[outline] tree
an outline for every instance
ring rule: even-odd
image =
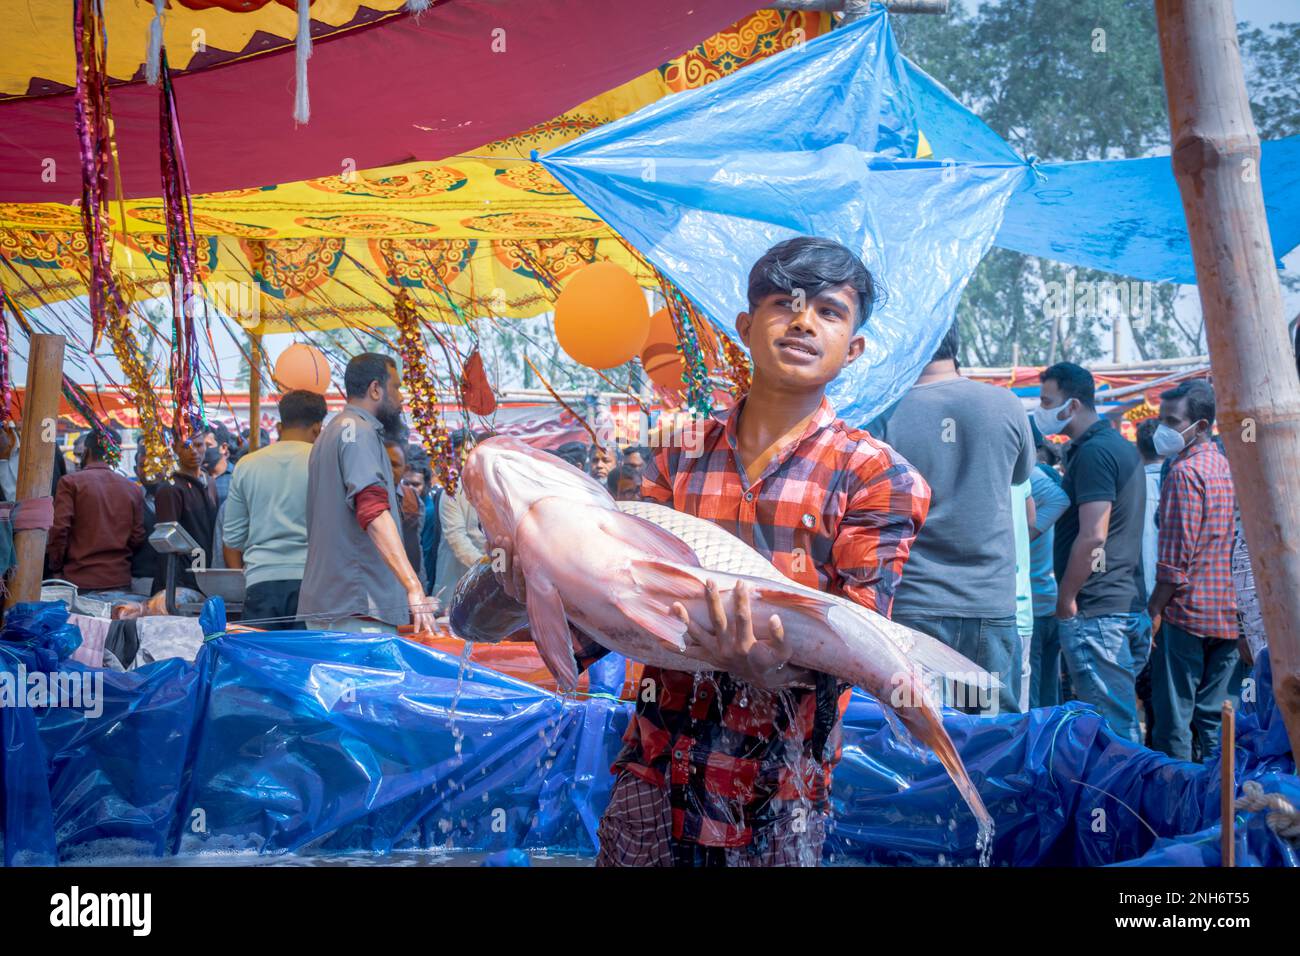
[[[1153,7],[1147,0],[1025,0],[1021,3],[986,3],[972,14],[956,1],[947,16],[900,18],[898,26],[902,51],[944,85],[1023,155],[1046,161],[1095,160],[1145,156],[1168,146],[1168,125]],[[1148,284],[1140,288],[1136,316],[1128,278],[995,248],[981,261],[957,308],[966,361],[977,365],[1042,364],[1062,358],[1084,363],[1106,356],[1115,323],[1125,318],[1140,356],[1154,358],[1204,352],[1203,323],[1180,320],[1174,308],[1178,286]],[[1297,54],[1280,42],[1259,42],[1259,56],[1273,78],[1274,100],[1284,100]],[[1055,288],[1089,289],[1089,295],[1075,297],[1067,314],[1049,315],[1048,294]],[[1128,317],[1113,298],[1092,293],[1122,286],[1127,297]]]

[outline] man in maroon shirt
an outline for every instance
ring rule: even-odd
[[[54,506],[54,522],[48,536],[47,559],[51,573],[75,584],[81,591],[131,589],[131,553],[144,542],[143,491],[134,483],[113,471],[106,459],[108,447],[121,447],[117,434],[96,430],[87,435],[81,469],[67,475],[58,484]]]

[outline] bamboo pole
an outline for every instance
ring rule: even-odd
[[[1221,813],[1221,867],[1235,867],[1235,861],[1235,711],[1231,699],[1223,700],[1221,711]]]
[[[61,386],[65,340],[61,335],[35,334],[30,337],[26,386],[23,403],[16,495],[16,502],[49,496],[53,477],[54,457],[57,442],[56,427]],[[16,566],[9,582],[6,606],[39,600],[48,532],[45,528],[14,532]]]
[[[249,391],[249,429],[248,450],[252,452],[258,449],[260,442],[261,398],[261,366],[262,360],[261,333],[249,332],[250,352]]]
[[[1275,697],[1296,759],[1300,761],[1300,593],[1300,550],[1294,534],[1300,523],[1300,393],[1283,315],[1280,290],[1259,180],[1260,145],[1250,111],[1236,34],[1233,4],[1215,0],[1156,0],[1156,13],[1171,127],[1173,169],[1181,192],[1196,271],[1216,389],[1219,425],[1232,469],[1269,645]]]

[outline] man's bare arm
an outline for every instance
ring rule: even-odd
[[[434,599],[425,595],[418,577],[407,558],[401,534],[391,511],[385,510],[366,526],[366,534],[374,544],[386,564],[406,592],[412,618],[412,624],[417,632],[433,631],[434,627]]]

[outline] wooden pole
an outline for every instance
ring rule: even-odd
[[[53,477],[57,419],[62,376],[65,339],[62,335],[35,334],[30,337],[26,389],[23,406],[16,494],[16,502],[49,496]],[[39,600],[48,531],[39,529],[18,531],[14,535],[16,565],[9,582],[6,606]]]
[[[249,430],[248,451],[256,451],[260,445],[261,365],[262,361],[261,334],[256,332],[249,333],[250,354],[249,395]]]
[[[1300,524],[1300,388],[1283,317],[1280,289],[1259,179],[1260,144],[1250,111],[1237,40],[1233,4],[1217,0],[1156,0],[1156,12],[1172,136],[1172,164],[1182,196],[1196,271],[1216,389],[1219,428],[1231,465],[1269,645],[1275,697],[1296,759],[1300,761],[1300,601],[1300,548],[1295,533]]]
[[[1232,700],[1223,700],[1220,741],[1221,745],[1221,866],[1235,867],[1235,801],[1236,797],[1235,778],[1235,713]]]

